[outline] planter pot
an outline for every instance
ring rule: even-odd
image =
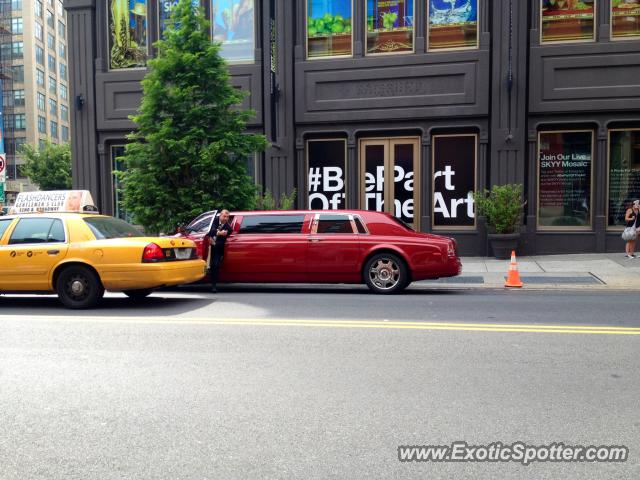
[[[488,238],[490,242],[495,258],[500,259],[509,259],[512,251],[517,249],[520,237],[520,233],[514,233],[512,234],[488,234]]]

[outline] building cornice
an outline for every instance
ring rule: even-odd
[[[92,9],[95,8],[96,0],[64,0],[64,8],[67,10],[85,9],[90,8]]]

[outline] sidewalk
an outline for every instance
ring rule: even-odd
[[[583,254],[518,257],[519,272],[526,288],[571,289],[603,289],[640,290],[640,257],[631,260],[626,258],[623,253],[609,253],[605,254]],[[433,286],[503,288],[510,261],[483,257],[462,257],[463,273],[457,277],[435,281],[416,282],[422,286]]]

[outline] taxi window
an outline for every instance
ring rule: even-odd
[[[98,240],[123,238],[140,237],[144,235],[134,227],[123,220],[111,217],[89,217],[83,219]]]
[[[344,215],[320,215],[317,227],[317,234],[354,234],[350,218]]]
[[[9,243],[11,245],[45,243],[61,243],[65,241],[65,236],[62,221],[58,219],[38,218],[24,218],[19,220],[18,224],[13,231]]]
[[[245,216],[242,221],[240,232],[242,234],[277,234],[300,233],[305,219],[305,215],[256,215],[254,216]]]
[[[13,219],[3,219],[5,220],[0,220],[0,239],[1,239],[9,226],[12,223]]]

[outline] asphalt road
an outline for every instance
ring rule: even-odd
[[[60,308],[52,297],[0,297],[0,480],[12,479],[370,479],[522,479],[640,479],[640,304],[637,293],[456,291],[411,291],[402,296],[378,297],[356,288],[278,290],[243,288],[217,294],[162,292],[137,305],[119,296],[109,296],[98,310],[74,313]],[[588,445],[627,445],[631,456],[626,463],[537,463],[525,467],[517,463],[399,463],[398,445],[448,444],[459,439],[473,444],[508,443]]]

